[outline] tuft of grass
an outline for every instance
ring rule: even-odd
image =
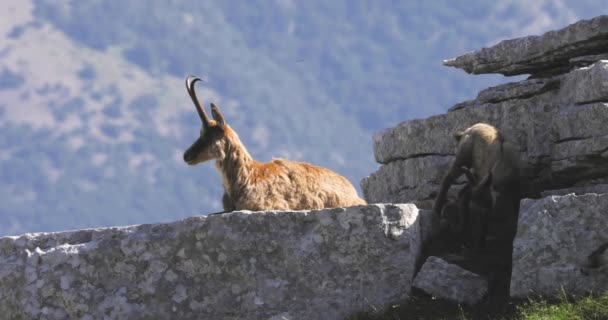
[[[608,290],[602,294],[576,298],[569,297],[564,293],[559,300],[548,301],[541,298],[532,298],[526,302],[518,301],[512,301],[508,304],[513,307],[504,306],[496,310],[476,310],[477,308],[463,307],[456,304],[426,296],[411,297],[405,304],[391,306],[385,311],[376,310],[369,312],[361,312],[346,318],[348,320],[405,320],[409,319],[426,320],[483,320],[487,319],[498,320],[608,320]]]
[[[604,320],[608,319],[608,291],[600,295],[590,296],[577,299],[571,299],[563,295],[560,302],[555,304],[542,300],[531,301],[523,305],[518,307],[518,318],[524,320]]]

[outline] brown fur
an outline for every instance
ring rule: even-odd
[[[463,172],[462,167],[472,169],[475,181],[479,181],[491,174],[491,185],[493,190],[502,194],[509,194],[513,201],[518,203],[519,191],[519,152],[515,146],[505,140],[496,128],[488,124],[480,123],[472,126],[462,132],[458,132],[454,136],[458,142],[455,159],[443,180],[435,202],[433,210],[435,219],[439,217],[446,199],[448,189]]]
[[[347,179],[330,170],[305,163],[296,162],[280,159],[276,159],[268,163],[259,163],[252,158],[240,140],[237,134],[226,124],[218,108],[212,104],[212,113],[214,120],[209,120],[206,130],[201,130],[201,137],[184,153],[184,159],[189,165],[193,165],[210,160],[215,160],[217,168],[221,175],[225,193],[222,200],[225,211],[242,210],[260,211],[265,210],[303,210],[366,205],[365,201],[359,198],[355,189]]]
[[[470,169],[462,167],[461,172],[465,174],[468,180],[464,187],[459,191],[456,202],[448,202],[443,208],[441,216],[446,220],[449,230],[457,235],[464,244],[471,245],[476,248],[483,248],[485,244],[488,222],[488,216],[492,209],[491,185],[491,173],[481,181],[477,181]]]
[[[466,243],[471,244],[474,248],[479,249],[484,248],[487,236],[488,222],[489,216],[493,209],[493,201],[491,193],[492,173],[488,173],[485,178],[480,181],[476,180],[472,171],[466,168],[465,173],[471,186],[470,191],[470,200],[465,211],[461,211],[462,218],[465,224],[461,230],[461,234]]]

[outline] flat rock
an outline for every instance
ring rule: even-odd
[[[457,131],[465,129],[471,125],[480,122],[490,123],[501,129],[506,137],[517,142],[530,157],[548,157],[551,150],[549,142],[561,141],[595,136],[608,135],[608,128],[605,124],[608,119],[608,61],[599,61],[591,66],[575,70],[552,80],[536,80],[527,85],[509,84],[484,90],[480,95],[480,100],[469,102],[469,107],[462,108],[446,114],[404,122],[393,128],[386,129],[373,136],[374,154],[377,162],[383,164],[393,161],[429,155],[453,155],[456,144],[452,136]],[[539,92],[524,99],[517,98],[532,92]],[[552,90],[541,89],[547,86]],[[557,82],[559,87],[555,88]]]
[[[608,125],[608,61],[601,60],[591,65],[554,78],[527,80],[517,84],[507,84],[482,91],[477,100],[467,102],[467,106],[441,115],[404,122],[393,128],[386,129],[374,135],[374,152],[377,162],[383,164],[378,171],[363,179],[361,186],[366,199],[371,202],[393,202],[416,203],[419,207],[427,208],[426,203],[435,196],[440,182],[450,166],[457,145],[453,134],[479,122],[489,123],[499,128],[507,140],[519,146],[523,167],[522,174],[529,183],[525,188],[525,194],[537,196],[541,190],[548,188],[565,188],[586,180],[608,177]]]
[[[587,257],[600,246],[608,241],[608,234],[605,229],[608,224],[608,194],[589,194],[578,196],[572,194],[563,196],[551,196],[536,200],[524,199],[521,203],[517,232],[513,245],[512,263],[513,263],[510,291],[510,296],[521,298],[532,294],[558,298],[565,292],[569,294],[580,295],[592,292],[602,292],[608,289],[608,273],[599,271],[583,272]]]
[[[474,305],[481,301],[488,291],[488,284],[485,278],[481,276],[466,270],[454,264],[451,264],[440,258],[431,256],[426,261],[416,276],[414,280],[413,286],[433,296],[459,303]]]
[[[596,62],[602,60],[608,60],[608,53],[603,53],[605,54],[592,55],[580,56],[572,58],[569,60],[571,68],[576,68],[585,67],[595,63]]]
[[[408,298],[415,267],[421,250],[421,232],[418,223],[418,209],[412,205],[372,205],[342,209],[289,212],[236,212],[206,217],[194,217],[173,223],[55,233],[28,234],[23,236],[0,238],[0,310],[4,319],[338,319],[373,306],[381,307]]]
[[[562,196],[573,193],[577,195],[581,195],[589,193],[608,194],[608,184],[599,184],[595,185],[587,185],[568,188],[542,191],[541,195],[542,197],[555,196]]]
[[[462,69],[468,73],[476,74],[497,73],[509,76],[513,75],[542,73],[556,68],[568,71],[570,59],[580,56],[608,53],[608,16],[604,15],[588,20],[582,20],[556,31],[551,31],[539,36],[530,36],[502,41],[494,46],[460,56],[454,59],[444,61],[444,65]]]
[[[480,91],[474,102],[477,104],[488,103],[494,103],[507,100],[518,99],[523,99],[542,94],[546,92],[560,89],[561,77],[551,77],[553,78],[541,79],[532,79],[491,87]]]
[[[401,160],[397,160],[383,166],[377,171],[361,181],[361,186],[364,197],[368,203],[409,203],[415,200],[421,200],[431,198],[431,196],[436,190],[441,182],[443,172],[447,171],[453,160],[454,156],[428,156]]]

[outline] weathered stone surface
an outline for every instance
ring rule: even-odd
[[[365,199],[370,203],[408,203],[414,200],[419,200],[430,199],[440,183],[442,178],[441,173],[446,171],[453,160],[453,156],[428,156],[426,157],[414,158],[402,160],[397,160],[383,166],[376,172],[365,178],[361,182],[361,186]]]
[[[579,139],[586,136],[568,134],[582,129],[588,133],[586,137],[608,135],[608,126],[603,125],[608,118],[608,61],[601,61],[589,67],[578,69],[559,78],[560,88],[543,92],[525,99],[512,98],[529,91],[519,92],[522,86],[511,84],[487,89],[479,101],[471,102],[474,107],[466,107],[446,114],[418,120],[408,121],[374,135],[374,150],[376,161],[383,164],[396,160],[429,155],[450,155],[454,153],[455,141],[451,138],[454,132],[464,129],[477,122],[488,122],[502,129],[508,138],[515,139],[522,147],[522,151],[528,151],[531,157],[547,157],[551,149],[547,142],[563,141],[570,139]],[[552,80],[538,80],[536,86],[555,86],[549,84]],[[490,104],[489,100],[498,101]]]
[[[580,271],[589,255],[602,244],[608,242],[608,233],[605,228],[608,224],[608,194],[587,194],[583,195],[552,196],[536,200],[526,199],[521,202],[517,234],[514,241],[512,258],[513,264],[510,292],[512,297],[525,297],[531,294],[538,294],[548,297],[560,297],[563,290],[569,294],[582,294],[590,292],[602,292],[608,289],[608,272],[593,272],[587,273]]]
[[[601,155],[604,151],[608,149],[608,136],[601,136],[584,139],[576,140],[570,140],[555,144],[552,154],[552,159],[559,160],[587,155]]]
[[[421,244],[421,233],[418,223],[418,209],[412,205],[371,205],[344,209],[291,212],[237,212],[207,217],[193,217],[175,223],[90,230],[0,238],[0,311],[5,319],[338,319],[354,312],[367,309],[369,305],[380,306],[407,298]]]
[[[541,194],[542,197],[555,196],[562,196],[573,193],[577,195],[581,195],[589,193],[605,194],[604,193],[608,194],[608,184],[598,184],[596,185],[587,185],[561,189],[543,191]]]
[[[475,101],[477,104],[486,103],[494,103],[506,100],[519,99],[524,99],[550,91],[556,90],[560,88],[561,77],[552,77],[554,78],[542,79],[533,79],[510,83],[488,88],[480,91]]]
[[[594,103],[583,105],[573,105],[562,108],[551,120],[551,126],[550,131],[555,133],[555,142],[559,143],[564,141],[585,139],[593,137],[598,137],[608,135],[608,127],[605,122],[608,118],[608,103]]]
[[[453,133],[464,129],[478,122],[484,122],[497,126],[508,140],[519,145],[523,162],[523,174],[530,183],[526,192],[533,194],[545,188],[564,188],[588,179],[608,177],[608,164],[605,160],[608,154],[608,101],[608,90],[608,61],[600,61],[592,65],[555,78],[528,80],[518,84],[510,84],[488,89],[479,94],[478,100],[467,102],[468,106],[445,114],[425,119],[409,121],[374,135],[374,148],[376,160],[384,165],[379,170],[363,180],[361,185],[366,199],[371,202],[400,202],[415,203],[420,207],[426,208],[427,204],[434,196],[440,182],[450,165],[456,146],[456,141],[452,137]]]
[[[503,41],[494,46],[460,56],[454,59],[444,61],[444,65],[460,68],[471,74],[496,73],[507,75],[533,74],[553,69],[560,68],[567,71],[569,66],[569,59],[579,56],[600,54],[608,52],[608,16],[600,16],[593,19],[580,21],[557,31],[551,31],[539,36],[531,36]]]
[[[450,264],[440,258],[431,256],[426,261],[416,276],[414,280],[413,286],[426,292],[436,297],[470,305],[474,305],[481,301],[488,291],[488,286],[487,281],[483,277],[469,271],[465,270],[454,264]]]
[[[486,103],[495,103],[503,101],[516,99],[520,100],[529,98],[549,91],[558,90],[561,83],[561,76],[554,77],[541,79],[530,79],[517,82],[508,83],[488,88],[480,91],[476,99],[459,103],[448,109],[449,113],[450,112],[464,108],[472,107]]]
[[[572,69],[577,68],[585,67],[595,63],[596,62],[602,60],[608,60],[608,53],[604,53],[606,54],[592,55],[580,56],[572,58],[569,61]]]
[[[586,67],[576,69],[564,76],[559,92],[562,99],[566,103],[578,105],[601,101],[608,102],[608,61],[603,60]],[[606,48],[608,52],[608,45]]]

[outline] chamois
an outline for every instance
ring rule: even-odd
[[[468,181],[459,192],[455,202],[449,202],[443,208],[441,216],[447,223],[447,227],[460,238],[465,245],[471,243],[476,248],[484,248],[487,231],[488,216],[492,209],[491,182],[492,180],[490,172],[482,181],[477,181],[471,170],[465,167],[461,167],[461,173],[464,173]]]
[[[441,213],[447,196],[448,189],[463,172],[462,167],[472,169],[475,181],[481,181],[491,174],[491,187],[501,198],[501,205],[508,207],[507,215],[516,214],[519,200],[519,173],[520,167],[519,152],[514,145],[504,140],[502,134],[493,126],[482,123],[478,123],[461,132],[457,132],[454,136],[458,143],[455,158],[450,168],[443,179],[433,207],[433,221],[436,226]],[[493,202],[496,209],[498,198]]]
[[[190,75],[186,80],[186,88],[202,121],[200,136],[184,153],[184,161],[191,166],[210,160],[215,160],[215,165],[221,175],[224,191],[222,202],[225,212],[236,210],[249,210],[253,211],[270,210],[303,210],[366,205],[365,201],[359,198],[355,189],[347,179],[330,170],[309,164],[274,158],[270,163],[258,163],[251,156],[236,134],[225,121],[220,109],[211,102],[212,121],[208,117],[195,94],[194,84],[201,79]]]
[[[470,191],[471,195],[470,200],[466,209],[460,212],[462,217],[461,219],[464,223],[461,233],[466,242],[470,239],[474,248],[480,249],[485,246],[488,224],[489,215],[493,209],[493,201],[491,192],[492,172],[488,173],[485,178],[480,181],[476,180],[471,170],[467,169],[464,172],[471,186]],[[475,230],[471,229],[475,226]]]

